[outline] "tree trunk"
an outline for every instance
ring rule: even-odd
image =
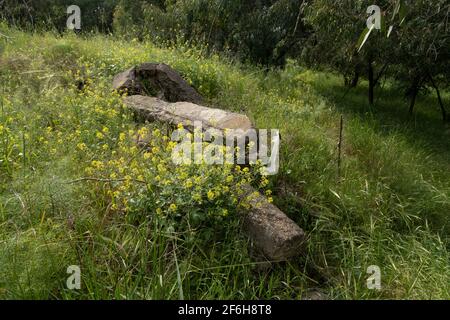
[[[351,89],[352,88],[354,88],[358,85],[359,79],[359,75],[358,71],[355,71],[354,76],[350,84]]]
[[[372,62],[369,62],[368,69],[369,90],[368,96],[369,100],[369,104],[372,105],[374,104],[374,91],[375,83],[373,66]]]
[[[435,87],[439,103],[440,106],[443,119],[444,124],[445,123],[447,119],[447,115],[446,110],[441,97],[440,92],[438,87],[437,86]]]
[[[434,81],[434,80],[430,74],[429,77],[431,81],[432,85],[434,88],[436,92],[438,99],[438,100],[440,107],[444,124],[447,120],[447,115],[446,110],[441,97],[440,91],[438,87]]]
[[[418,92],[417,88],[414,88],[412,92],[411,93],[411,98],[409,111],[409,115],[412,116],[413,114],[414,107],[415,105],[416,99]]]
[[[416,78],[414,78],[411,86],[409,90],[408,91],[408,95],[409,95],[411,99],[410,102],[409,115],[412,116],[413,114],[415,104],[417,96],[419,92],[420,84],[420,79]]]

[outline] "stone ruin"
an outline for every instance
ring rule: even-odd
[[[247,116],[218,109],[202,106],[203,100],[199,93],[186,82],[179,73],[165,64],[145,63],[118,74],[113,81],[113,89],[128,94],[124,99],[125,104],[134,111],[138,118],[148,121],[159,121],[175,125],[182,122],[187,128],[196,121],[201,121],[205,128],[214,128],[218,130],[231,129],[241,129],[245,131],[253,127],[251,122]],[[283,261],[301,254],[303,245],[306,239],[305,233],[298,225],[279,209],[261,195],[255,199],[251,199],[251,208],[244,216],[244,229],[258,250],[267,258],[273,261]],[[245,194],[250,194],[256,191],[250,186],[245,186]]]

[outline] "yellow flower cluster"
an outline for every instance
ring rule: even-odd
[[[173,217],[187,214],[194,211],[203,213],[209,217],[226,217],[235,212],[238,205],[242,204],[242,189],[247,184],[257,184],[264,189],[268,184],[267,178],[261,180],[248,168],[229,164],[212,166],[205,163],[186,165],[177,165],[172,162],[172,153],[178,144],[170,139],[170,134],[163,134],[160,129],[148,124],[136,128],[131,113],[124,108],[121,96],[111,92],[107,82],[92,82],[93,70],[106,69],[108,65],[100,66],[82,56],[77,63],[85,66],[79,70],[71,70],[65,75],[72,84],[74,79],[82,80],[85,85],[81,92],[76,88],[68,90],[62,95],[49,94],[40,98],[41,112],[34,117],[29,131],[23,132],[16,129],[24,126],[18,121],[21,115],[16,112],[12,102],[4,97],[1,103],[6,111],[0,117],[0,142],[4,137],[9,143],[7,151],[12,164],[8,170],[12,171],[15,166],[23,164],[20,154],[29,160],[33,157],[44,157],[48,159],[60,157],[73,158],[80,166],[76,172],[89,184],[88,193],[96,196],[96,203],[103,203],[106,210],[128,215],[137,212],[155,213],[160,217]],[[215,90],[215,83],[205,84],[202,90],[207,91]],[[24,145],[33,151],[32,155],[21,153]],[[176,128],[181,129],[190,123],[180,124]],[[206,67],[205,72],[214,72]],[[13,122],[16,130],[10,129]],[[64,112],[60,105],[65,105]],[[192,79],[195,83],[200,79]],[[205,142],[204,147],[209,145]]]

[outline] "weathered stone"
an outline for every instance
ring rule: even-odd
[[[138,94],[142,92],[142,88],[140,82],[137,80],[136,75],[136,70],[134,67],[116,75],[113,81],[113,89],[114,89],[120,92],[126,92],[129,94]]]
[[[165,64],[149,63],[145,63],[141,65],[130,69],[117,75],[113,81],[113,88],[118,91],[127,91],[130,95],[137,94],[143,94],[153,96],[169,102],[178,102],[180,101],[196,103],[198,104],[203,102],[203,98],[183,79],[179,73]]]
[[[245,217],[244,222],[245,229],[257,248],[268,258],[272,260],[285,260],[297,255],[301,252],[301,246],[306,237],[303,230],[275,206],[269,203],[265,197],[259,195],[258,197],[250,199],[251,208]],[[169,103],[156,98],[136,95],[125,98],[125,104],[134,110],[138,115],[146,120],[152,121],[156,120],[169,123],[174,125],[181,123],[187,128],[192,126],[195,121],[201,121],[204,128],[213,128],[221,130],[226,129],[241,129],[244,131],[251,129],[252,125],[250,121],[246,116],[229,112],[222,110],[209,108],[186,102]],[[250,186],[246,188],[246,194],[250,194],[255,191]]]
[[[156,93],[156,96],[168,102],[179,102],[181,101],[199,104],[203,102],[202,96],[184,80],[179,73],[166,64],[148,63],[144,63],[136,68],[136,75],[143,85],[144,89],[152,93]]]
[[[330,300],[330,297],[324,292],[320,289],[315,289],[313,288],[307,291],[307,292],[302,299],[303,300],[317,301],[324,300]]]
[[[279,261],[286,260],[300,254],[306,237],[304,232],[298,225],[275,206],[267,201],[265,197],[258,193],[258,197],[250,197],[250,210],[245,216],[244,222],[245,230],[257,248],[269,259],[273,261]],[[153,97],[135,95],[124,98],[124,102],[139,116],[149,121],[160,121],[175,125],[181,123],[187,128],[192,127],[195,121],[201,121],[204,129],[212,128],[218,130],[231,129],[240,130],[244,132],[252,128],[252,124],[246,116],[229,112],[222,110],[209,108],[187,102],[169,103]],[[247,186],[244,191],[244,196],[255,193],[253,187]]]
[[[285,260],[300,254],[302,250],[302,245],[306,238],[304,231],[292,220],[278,208],[272,204],[263,196],[258,193],[258,197],[250,197],[250,204],[251,208],[245,216],[244,223],[244,227],[250,237],[258,249],[271,260]],[[251,186],[245,187],[248,195],[256,192]]]
[[[124,98],[124,103],[134,110],[138,115],[146,120],[167,122],[174,125],[181,123],[187,128],[192,127],[196,121],[201,122],[204,129],[213,128],[222,130],[227,129],[242,129],[243,132],[252,128],[251,121],[244,115],[233,113],[219,109],[215,109],[202,106],[187,102],[168,103],[157,98],[139,95],[135,95]]]

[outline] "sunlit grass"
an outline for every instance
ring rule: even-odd
[[[160,48],[148,43],[126,42],[104,36],[82,39],[75,36],[29,35],[2,27],[11,37],[0,60],[0,266],[0,298],[179,299],[255,299],[262,298],[299,299],[311,288],[321,288],[333,298],[429,298],[448,299],[450,278],[448,244],[450,201],[450,161],[449,132],[441,123],[430,98],[425,97],[418,103],[416,119],[408,121],[406,105],[393,89],[385,88],[387,98],[380,98],[374,109],[369,109],[365,100],[364,84],[342,98],[345,92],[337,76],[307,70],[292,63],[284,70],[265,73],[253,67],[239,65],[219,56],[205,57],[200,50],[186,47]],[[196,185],[195,172],[168,172],[166,163],[159,167],[165,144],[159,141],[152,155],[133,148],[133,137],[141,128],[122,105],[120,97],[111,91],[111,77],[135,64],[150,61],[164,62],[174,67],[214,105],[248,114],[259,128],[280,129],[282,138],[281,172],[270,181],[276,204],[305,229],[310,237],[305,256],[265,269],[251,257],[248,241],[240,231],[240,222],[231,205],[232,195],[222,182],[230,173],[223,167],[209,175],[198,170],[205,178]],[[231,213],[217,224],[201,221],[199,228],[188,223],[181,228],[165,215],[190,212],[202,216],[224,212]],[[74,292],[66,288],[66,267],[80,264],[82,271],[82,289]],[[382,291],[372,291],[366,288],[366,268],[371,265],[379,265],[382,272]],[[341,113],[344,117],[344,137],[341,176],[337,176],[337,146]],[[116,183],[96,181],[73,181],[86,176],[108,179]],[[136,180],[148,180],[152,190],[144,190]],[[152,125],[149,132],[164,132],[165,127]],[[199,187],[197,195],[189,189]],[[235,179],[250,179],[240,174]]]

